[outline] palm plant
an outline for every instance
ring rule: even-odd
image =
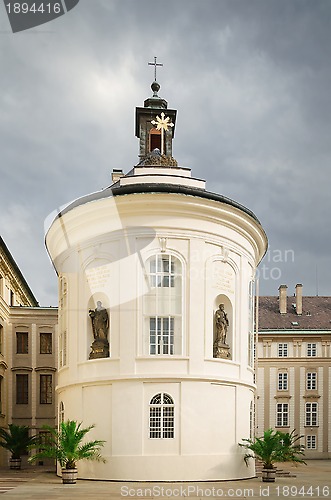
[[[62,469],[75,469],[77,462],[84,459],[89,460],[93,460],[105,462],[105,460],[100,453],[100,449],[103,445],[105,441],[97,440],[82,442],[85,436],[95,425],[84,428],[81,427],[82,423],[73,420],[69,420],[60,424],[59,431],[49,426],[42,427],[49,432],[49,438],[46,443],[39,443],[39,451],[29,458],[29,462],[34,462],[40,459],[47,458],[55,459],[59,462]]]
[[[286,462],[291,461],[301,463],[306,463],[297,455],[303,455],[303,445],[296,444],[302,436],[298,436],[293,430],[291,433],[285,433],[271,429],[267,429],[264,433],[263,437],[251,439],[243,439],[243,443],[239,444],[249,450],[249,452],[245,454],[244,459],[247,465],[249,458],[257,458],[261,460],[265,469],[273,469],[276,462]]]
[[[294,462],[306,464],[303,459],[300,458],[300,456],[304,456],[304,452],[305,446],[299,443],[300,439],[304,437],[297,434],[295,434],[295,430],[292,430],[291,433],[283,433],[279,432],[281,442],[283,446],[283,462],[291,461]]]
[[[0,446],[8,450],[11,454],[11,458],[15,460],[19,460],[22,454],[27,452],[28,449],[37,445],[37,436],[29,436],[29,427],[20,425],[9,424],[8,431],[0,427]]]

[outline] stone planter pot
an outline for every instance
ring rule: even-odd
[[[276,469],[274,468],[268,469],[264,468],[263,470],[262,468],[262,481],[265,482],[275,482],[276,473]]]
[[[12,458],[11,457],[9,461],[10,469],[15,470],[21,470],[21,458],[16,459]]]
[[[77,474],[77,468],[73,468],[75,469],[62,469],[62,480],[63,484],[76,484]]]

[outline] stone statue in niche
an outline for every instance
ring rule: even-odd
[[[109,345],[108,338],[109,322],[109,318],[107,310],[103,307],[101,301],[97,301],[97,306],[94,310],[90,309],[89,311],[89,315],[91,319],[93,332],[94,340],[91,346],[91,351],[88,359],[93,359],[109,357]]]
[[[224,309],[224,304],[220,304],[214,315],[215,329],[215,338],[213,346],[213,358],[230,358],[230,348],[226,341],[228,332],[229,322],[227,315]]]

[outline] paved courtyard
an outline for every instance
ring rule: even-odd
[[[56,476],[54,472],[46,468],[30,468],[19,471],[11,471],[5,468],[0,469],[0,494],[2,499],[21,500],[38,499],[42,500],[73,499],[89,500],[100,499],[168,498],[189,497],[193,499],[214,498],[252,498],[257,499],[265,498],[274,499],[297,498],[301,499],[322,498],[331,498],[331,460],[320,460],[316,461],[309,461],[307,466],[282,465],[283,469],[288,471],[296,477],[277,477],[275,483],[262,483],[260,477],[243,481],[189,483],[139,483],[95,481],[79,480],[76,485],[62,485],[61,479]]]

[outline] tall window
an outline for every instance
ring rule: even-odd
[[[52,404],[52,375],[40,375],[40,404]]]
[[[317,448],[316,436],[314,435],[307,435],[306,438],[306,446],[307,450],[313,450]]]
[[[250,404],[250,438],[251,440],[254,436],[255,418],[254,420],[255,412],[255,405],[252,400]]]
[[[67,291],[68,291],[66,278],[62,276],[59,283],[59,333],[58,346],[59,358],[59,367],[61,368],[67,364]]]
[[[317,388],[317,373],[315,372],[307,372],[306,377],[306,386],[307,390],[316,390]]]
[[[276,418],[277,424],[275,424],[279,427],[288,427],[289,425],[289,407],[288,403],[278,403],[277,406],[277,413]]]
[[[165,393],[159,393],[152,398],[150,402],[149,432],[149,437],[155,439],[165,439],[174,438],[174,402],[171,396]]]
[[[316,357],[317,355],[317,344],[315,343],[307,343],[307,357]]]
[[[0,414],[2,414],[4,410],[2,403],[2,399],[3,399],[2,395],[3,391],[3,378],[4,377],[0,376]]]
[[[52,333],[40,333],[40,354],[51,354],[52,352]]]
[[[288,373],[286,372],[279,372],[278,375],[278,390],[288,390]]]
[[[152,355],[173,355],[182,353],[182,267],[180,262],[176,257],[166,254],[158,254],[150,258],[146,264],[149,286],[149,290],[144,299],[145,342],[145,353]]]
[[[27,354],[28,352],[28,333],[26,332],[17,332],[16,335],[16,348],[17,346],[16,352],[19,354]]]
[[[65,331],[63,331],[59,337],[59,364],[61,368],[67,364],[67,332]]]
[[[278,357],[288,357],[288,344],[286,343],[279,343],[278,346]]]
[[[305,425],[308,426],[317,426],[318,424],[318,405],[315,401],[310,403],[306,403],[305,408]]]
[[[59,407],[59,424],[63,423],[65,420],[65,411],[64,404],[61,400]]]
[[[249,366],[253,367],[256,357],[254,335],[254,281],[250,281],[249,286],[249,308],[248,312],[249,318],[248,344],[248,362]]]
[[[0,324],[0,354],[3,354],[3,326],[4,325]]]
[[[0,297],[3,297],[4,293],[4,285],[3,287],[4,280],[2,275],[0,275]]]
[[[29,381],[28,374],[16,374],[16,404],[28,404],[28,383]]]

